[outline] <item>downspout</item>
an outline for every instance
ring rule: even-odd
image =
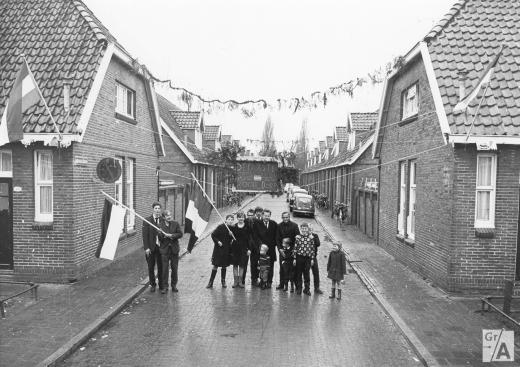
[[[381,197],[380,193],[381,187],[381,158],[378,158],[377,162],[378,168],[378,180],[377,201],[377,219],[378,217],[377,226],[377,230],[376,243],[378,246],[380,245],[379,241],[380,231],[380,224],[379,226],[380,220],[380,205]]]

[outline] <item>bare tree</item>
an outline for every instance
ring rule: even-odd
[[[269,115],[266,120],[263,131],[262,136],[262,147],[260,153],[261,156],[265,156],[276,157],[277,150],[276,147],[276,143],[274,139],[274,126],[271,120],[271,116]]]
[[[308,122],[305,117],[302,121],[301,127],[297,143],[296,150],[295,164],[296,168],[300,169],[304,169],[306,165],[307,154],[308,148],[308,137],[307,126]]]

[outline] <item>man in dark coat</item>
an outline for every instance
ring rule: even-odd
[[[159,231],[150,225],[145,221],[143,221],[142,231],[143,245],[148,266],[149,279],[149,283],[151,287],[151,291],[155,292],[156,288],[155,265],[156,263],[159,283],[159,288],[163,290],[162,264],[161,255],[159,249],[160,245],[159,236]],[[160,202],[155,202],[152,204],[153,214],[145,219],[159,228],[162,224],[162,211]]]
[[[251,231],[252,234],[253,223],[255,218],[255,214],[254,209],[250,208],[247,212],[247,216],[245,220],[245,223]],[[246,258],[245,269],[242,279],[242,284],[245,284],[246,276],[247,272],[247,268],[249,261],[249,257]],[[252,268],[251,270],[251,278],[253,278]],[[250,256],[254,256],[252,251]]]
[[[270,258],[271,264],[269,271],[267,287],[271,287],[272,283],[273,273],[273,267],[277,257],[276,250],[277,224],[275,221],[270,219],[271,215],[271,211],[268,209],[264,209],[263,213],[263,217],[261,221],[255,221],[253,228],[253,235],[256,247],[259,249],[262,244],[268,245],[268,254]]]
[[[163,288],[161,288],[161,293],[165,294],[168,287],[168,281],[169,269],[171,266],[171,284],[172,292],[178,292],[177,286],[178,276],[178,268],[180,247],[178,240],[184,235],[178,222],[174,221],[170,210],[165,210],[163,214],[164,218],[163,222],[160,228],[165,232],[159,234],[161,246],[159,250],[160,250],[162,261],[162,271],[163,269],[162,278]]]
[[[260,254],[260,248],[257,244],[256,238],[254,230],[254,224],[262,220],[263,214],[263,209],[260,207],[256,207],[253,212],[255,216],[250,217],[248,211],[248,218],[246,222],[250,227],[253,238],[253,242],[251,247],[250,264],[250,270],[251,282],[252,286],[260,286],[258,281],[259,277],[258,262]]]
[[[299,235],[300,233],[298,225],[290,220],[290,216],[289,212],[282,212],[282,221],[278,224],[276,241],[279,252],[283,252],[283,247],[282,242],[284,238],[289,238],[290,242],[290,248],[292,249],[294,246],[294,242],[296,235]],[[280,261],[280,280],[282,279],[282,274],[283,270],[282,267],[282,263]],[[275,289],[279,290],[283,289],[283,285],[280,281],[280,284]]]
[[[320,240],[318,234],[316,234],[313,230],[313,229],[309,224],[309,230],[314,240],[315,254],[315,256],[313,264],[311,267],[311,269],[313,277],[314,289],[316,294],[323,294],[323,292],[320,288],[320,284],[319,271],[317,258],[318,254],[318,249],[320,246]]]

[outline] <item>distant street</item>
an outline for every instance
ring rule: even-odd
[[[250,289],[249,270],[245,289],[232,289],[232,267],[228,268],[227,280],[229,288],[221,289],[219,272],[213,289],[205,289],[210,273],[210,256],[213,245],[209,237],[180,262],[178,293],[144,293],[64,362],[60,366],[296,366],[418,366],[422,365],[396,328],[375,302],[354,273],[347,276],[343,300],[329,300],[330,283],[326,276],[326,261],[331,245],[316,222],[311,219],[295,218],[296,223],[309,222],[322,240],[319,256],[322,295],[315,294],[311,285],[312,296],[298,295],[275,290],[278,279],[278,263],[275,264],[275,284],[271,290]],[[287,209],[285,197],[275,198],[265,195],[252,204],[270,208],[273,212],[272,219],[281,222],[281,212]]]

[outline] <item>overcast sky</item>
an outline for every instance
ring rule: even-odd
[[[184,87],[207,98],[244,100],[261,98],[274,102],[279,98],[310,97],[310,93],[340,84],[357,77],[362,77],[411,49],[451,7],[456,0],[266,0],[258,1],[236,0],[152,0],[144,1],[114,0],[84,0],[87,5],[127,50],[161,79],[171,79],[176,86]],[[334,126],[345,125],[347,112],[373,111],[378,108],[382,87],[369,85],[355,92],[354,98],[343,97],[328,104],[328,108],[294,114],[287,111],[271,112],[276,138],[284,141],[284,145],[290,145],[288,141],[296,138],[303,118],[308,118],[312,145],[331,133]],[[247,120],[240,112],[207,115],[206,123],[222,123],[223,131],[241,139],[260,139],[267,112],[262,112]],[[182,107],[181,103],[171,100]]]

